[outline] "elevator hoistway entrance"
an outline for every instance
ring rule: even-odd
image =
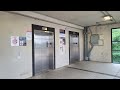
[[[69,31],[69,63],[71,64],[79,61],[80,59],[80,55],[79,50],[80,52],[79,47],[79,34],[80,33],[76,32]]]
[[[48,71],[50,69],[54,69],[54,30],[50,30],[52,29],[48,30],[50,29],[48,28],[44,30],[42,27],[44,26],[37,26],[40,28],[34,28],[34,66],[33,64],[34,68],[34,75],[35,75]]]

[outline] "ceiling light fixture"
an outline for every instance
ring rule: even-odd
[[[42,30],[46,30],[47,32],[47,27],[42,27]]]
[[[112,16],[106,15],[108,16],[105,16],[103,17],[104,21],[109,21],[113,19]]]

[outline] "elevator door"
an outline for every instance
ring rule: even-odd
[[[34,62],[35,66],[34,64],[35,68],[35,74],[39,74],[39,73],[48,71],[49,69],[53,69],[54,67],[54,33],[49,31],[35,30],[34,31],[34,58],[35,64]]]
[[[80,56],[79,51],[79,33],[75,32],[71,32],[70,30],[69,35],[70,43],[69,41],[70,47],[70,55],[69,53],[70,57],[70,64],[74,63],[79,61]]]

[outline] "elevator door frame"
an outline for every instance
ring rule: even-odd
[[[35,54],[34,49],[34,30],[39,30],[43,31],[42,28],[42,27],[46,27],[47,26],[44,26],[32,24],[32,76],[35,76],[35,57],[34,52]],[[55,28],[47,27],[47,32],[48,31],[49,31],[53,32],[54,36],[54,62],[53,71],[55,68]]]
[[[70,60],[70,32],[77,33],[78,35],[78,45],[79,49],[80,49],[79,38],[79,32],[69,31],[69,65],[71,65],[72,64]],[[79,62],[80,60],[80,50],[79,51]]]

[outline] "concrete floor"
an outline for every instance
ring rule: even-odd
[[[43,73],[39,75],[37,75],[29,79],[120,79],[120,64],[106,63],[95,62],[89,61],[80,61],[82,62],[78,62],[74,64],[67,66],[54,70],[49,71],[45,73]]]

